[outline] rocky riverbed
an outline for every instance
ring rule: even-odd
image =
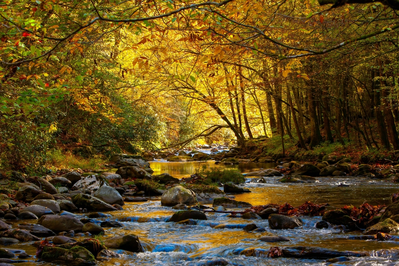
[[[399,186],[390,179],[377,179],[373,176],[321,176],[297,173],[305,164],[282,165],[268,170],[257,167],[249,169],[241,184],[223,184],[218,188],[191,187],[186,185],[202,180],[197,176],[154,175],[152,168],[158,169],[155,162],[150,164],[139,158],[121,158],[112,163],[118,169],[109,173],[86,174],[81,171],[65,171],[43,177],[29,177],[15,172],[2,180],[0,235],[0,263],[25,265],[65,263],[75,265],[227,265],[299,265],[352,264],[368,265],[373,262],[385,264],[394,263],[399,253],[398,224],[399,204],[394,193],[399,191]],[[19,189],[15,195],[10,194],[10,188],[15,185]],[[164,163],[163,169],[168,169],[168,163]]]

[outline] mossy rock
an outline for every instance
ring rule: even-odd
[[[166,185],[167,184],[174,184],[179,183],[179,179],[176,178],[172,176],[167,173],[163,173],[163,174],[153,176],[152,178],[155,182]]]
[[[344,210],[337,210],[333,210],[325,212],[322,219],[323,220],[332,224],[337,225],[344,225],[352,227],[354,224],[354,220],[343,211]]]
[[[59,247],[53,247],[45,246],[43,250],[40,255],[40,259],[46,261],[56,263],[60,262],[64,264],[66,263],[72,265],[95,265],[95,257],[90,251],[83,247],[79,246],[75,246],[70,249],[63,248]]]
[[[381,221],[382,221],[388,218],[391,218],[392,216],[399,215],[399,201],[393,203],[389,205],[388,205],[384,212],[381,216]]]
[[[154,181],[145,179],[137,179],[135,182],[136,185],[139,190],[144,191],[146,195],[151,196],[159,196],[163,194],[160,190],[159,192],[160,189],[164,188],[162,185]]]
[[[224,194],[224,192],[219,189],[216,185],[210,185],[192,184],[186,184],[185,187],[192,190],[197,194],[202,193],[211,193],[220,194]]]
[[[388,233],[397,233],[399,230],[399,224],[395,221],[389,218],[388,218],[368,228],[364,231],[364,234],[368,235],[372,235],[375,234],[379,232]]]
[[[16,255],[12,252],[6,249],[0,248],[0,258],[14,258],[15,256]]]
[[[225,164],[229,165],[234,164],[239,164],[239,160],[235,158],[231,157],[232,158],[226,158],[222,160],[222,163]]]

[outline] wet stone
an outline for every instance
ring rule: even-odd
[[[13,245],[19,243],[19,240],[18,240],[14,238],[4,237],[0,237],[0,245],[4,246]]]
[[[197,225],[197,221],[196,221],[192,219],[188,219],[180,221],[179,220],[178,224],[193,225]]]
[[[105,222],[101,222],[100,226],[103,227],[122,227],[124,226],[120,223],[116,221],[103,221]]]
[[[290,241],[290,239],[285,237],[279,236],[264,236],[258,239],[261,241],[266,242],[279,242]]]
[[[143,197],[132,197],[128,196],[126,197],[125,197],[124,201],[127,202],[144,202],[148,201],[148,199]]]
[[[256,224],[250,224],[246,225],[243,229],[245,231],[249,232],[254,230],[258,228]]]
[[[24,212],[19,213],[18,218],[20,219],[24,219],[22,220],[27,219],[25,220],[32,219],[38,219],[38,217],[33,213],[28,211],[24,211]]]

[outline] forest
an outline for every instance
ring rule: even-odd
[[[71,153],[84,157],[100,154],[107,157],[120,152],[137,154],[169,148],[178,149],[195,145],[217,143],[242,147],[271,144],[275,154],[325,152],[337,151],[370,154],[380,153],[392,159],[399,148],[398,123],[399,119],[398,98],[398,18],[399,2],[395,0],[373,1],[361,0],[292,0],[270,1],[230,0],[218,1],[166,0],[102,0],[58,1],[5,0],[0,3],[0,168],[5,169],[39,172],[54,154]]]

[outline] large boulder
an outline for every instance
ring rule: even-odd
[[[164,192],[161,198],[161,205],[164,206],[174,206],[178,204],[182,204],[191,205],[196,203],[195,195],[189,190],[181,186],[176,186],[172,188],[171,188]]]
[[[320,169],[315,166],[314,165],[309,163],[305,163],[294,172],[293,175],[300,175],[315,176],[319,176],[320,174]]]
[[[115,204],[124,205],[124,202],[122,197],[118,191],[114,188],[109,186],[101,186],[94,194],[94,196],[102,200],[107,203],[111,204]]]
[[[46,207],[50,209],[55,213],[59,213],[61,210],[58,202],[54,200],[48,199],[39,199],[31,202],[31,206],[36,205],[42,206]]]
[[[202,212],[198,211],[189,210],[187,211],[181,211],[174,213],[170,219],[168,220],[171,222],[179,222],[188,219],[194,219],[203,220],[207,220],[207,219],[206,215]]]
[[[82,231],[83,225],[83,224],[80,220],[75,217],[67,215],[62,216],[58,215],[46,215],[44,216],[43,216],[39,219],[38,224],[40,224],[49,229],[56,232],[64,231],[68,231],[72,230],[77,231]]]
[[[32,205],[30,206],[29,206],[20,210],[20,213],[25,212],[27,211],[32,213],[36,215],[36,216],[40,218],[41,216],[49,214],[54,214],[54,212],[49,208],[44,206],[38,205]]]
[[[399,224],[393,220],[389,218],[387,218],[387,219],[372,226],[367,228],[363,233],[367,235],[373,235],[379,232],[386,233],[395,233],[399,232]]]
[[[108,248],[119,249],[125,250],[133,252],[144,252],[144,250],[139,240],[138,236],[131,234],[132,235],[127,235],[114,237],[106,240],[104,245]]]
[[[89,211],[112,211],[116,210],[116,208],[109,204],[95,197],[85,194],[78,194],[72,197],[72,199],[73,203],[79,208],[84,208],[88,210]]]
[[[272,229],[294,229],[294,228],[302,226],[303,223],[302,222],[299,218],[295,216],[291,217],[283,215],[277,214],[271,214],[268,219],[269,223],[269,227]]]

